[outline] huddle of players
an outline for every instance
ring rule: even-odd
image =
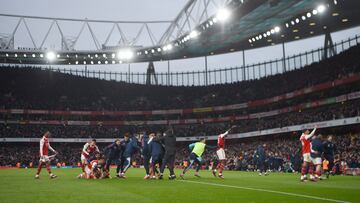
[[[146,133],[142,133],[135,136],[131,136],[125,133],[124,139],[117,139],[111,144],[105,147],[103,151],[104,157],[100,152],[95,139],[84,145],[81,155],[81,160],[82,172],[77,178],[92,179],[110,178],[110,166],[113,162],[117,165],[116,172],[118,178],[126,178],[125,173],[131,165],[131,158],[136,152],[140,151],[144,161],[144,166],[146,174],[144,179],[156,179],[155,173],[159,179],[163,179],[163,175],[166,165],[170,171],[169,180],[177,179],[174,170],[176,150],[176,138],[173,130],[171,127],[162,134],[160,133],[147,135]],[[190,144],[189,148],[191,152],[190,157],[190,163],[179,176],[183,179],[185,174],[195,163],[197,164],[195,176],[200,177],[198,173],[203,163],[202,156],[206,148],[212,149],[217,148],[216,153],[218,158],[216,162],[212,167],[213,174],[216,178],[217,169],[219,169],[218,177],[223,178],[222,171],[224,170],[226,161],[225,150],[225,138],[235,125],[226,132],[218,136],[217,146],[207,146],[204,138],[198,142]],[[51,173],[50,165],[51,157],[49,154],[49,149],[56,154],[58,153],[50,146],[49,141],[50,132],[46,132],[40,142],[40,156],[39,167],[35,178],[38,179],[42,166],[45,165],[52,179],[58,177]],[[95,159],[90,160],[93,155],[95,155]]]
[[[332,141],[333,137],[330,135],[324,141],[321,134],[315,135],[316,127],[311,132],[308,130],[304,130],[300,138],[302,144],[302,148],[303,162],[301,172],[301,176],[300,181],[307,181],[307,174],[310,173],[310,181],[317,181],[322,179],[321,174],[322,176],[322,170],[321,166],[323,162],[322,163],[322,158],[328,161],[328,169],[330,170],[325,171],[328,179],[330,173],[332,173],[332,169],[334,165],[334,145]]]

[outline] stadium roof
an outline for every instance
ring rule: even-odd
[[[196,57],[250,49],[268,46],[275,44],[302,39],[324,34],[326,32],[332,32],[358,26],[360,23],[360,16],[358,13],[360,6],[360,1],[328,0],[253,0],[249,1],[233,0],[224,8],[229,13],[230,17],[225,21],[221,22],[219,15],[212,16],[206,21],[196,27],[193,32],[187,33],[177,39],[167,43],[167,44],[150,47],[141,47],[131,50],[122,50],[116,51],[112,50],[70,51],[57,51],[53,53],[48,53],[44,51],[0,50],[0,63],[53,64],[107,64],[128,62],[132,63],[137,62],[157,61]]]

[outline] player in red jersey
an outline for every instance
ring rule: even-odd
[[[94,152],[100,153],[100,152],[96,144],[96,139],[92,139],[92,141],[91,142],[87,142],[84,146],[82,151],[81,156],[82,172],[85,173],[85,166],[89,163],[89,159],[92,153],[96,153]]]
[[[49,131],[46,131],[40,141],[40,152],[39,150],[40,156],[39,164],[35,178],[38,179],[41,177],[39,175],[42,169],[42,166],[45,165],[51,179],[58,177],[54,174],[52,174],[50,167],[51,156],[50,158],[49,156],[49,150],[56,154],[58,153],[50,146],[49,140],[49,136],[51,135]]]
[[[224,133],[218,135],[217,144],[217,149],[216,153],[219,161],[219,164],[213,164],[212,171],[213,174],[216,178],[217,167],[219,170],[218,177],[223,179],[224,178],[222,172],[224,170],[226,162],[225,147],[225,139],[226,137],[233,128],[235,128],[235,126],[232,126],[231,128]]]
[[[301,173],[301,181],[305,181],[307,178],[308,168],[309,166],[310,176],[311,176],[312,176],[313,170],[313,168],[310,156],[311,148],[310,149],[311,141],[311,137],[314,136],[316,129],[315,127],[311,132],[310,134],[310,131],[308,129],[303,132],[300,138],[301,143],[302,145],[302,149],[303,161]]]
[[[103,166],[105,162],[104,159],[96,159],[90,162],[90,163],[86,165],[85,169],[85,173],[82,173],[78,175],[78,178],[91,179],[95,179],[104,178],[104,171],[102,170],[102,166]]]

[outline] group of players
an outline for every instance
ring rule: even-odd
[[[304,130],[300,138],[302,146],[303,163],[302,165],[300,181],[304,182],[308,180],[307,175],[309,172],[311,181],[317,181],[323,179],[322,172],[325,172],[328,179],[330,174],[332,174],[332,169],[334,165],[334,145],[332,141],[333,137],[330,135],[324,141],[321,134],[315,134],[317,128],[314,128],[311,132],[308,130]],[[322,168],[323,160],[327,163],[326,167]]]
[[[172,127],[163,133],[152,133],[148,135],[144,132],[132,136],[125,134],[123,139],[117,139],[111,144],[105,147],[101,153],[95,139],[85,144],[81,153],[81,164],[82,170],[77,178],[94,179],[110,178],[110,168],[111,164],[116,164],[116,177],[121,178],[126,178],[125,174],[131,165],[131,158],[136,152],[140,152],[142,156],[144,168],[146,173],[144,179],[162,179],[166,166],[170,171],[169,180],[177,179],[174,170],[176,150],[176,138]],[[216,152],[218,159],[217,164],[213,164],[212,168],[214,177],[224,178],[222,171],[224,170],[226,161],[225,150],[225,138],[235,126],[218,136],[217,146],[210,146],[206,144],[205,137],[196,142],[189,145],[190,155],[190,160],[188,165],[179,176],[183,179],[186,172],[193,167],[194,164],[197,164],[195,175],[200,178],[199,171],[203,163],[202,156],[206,148],[213,149],[217,148]],[[38,179],[43,165],[45,165],[51,178],[56,178],[57,176],[51,172],[50,165],[50,161],[58,154],[51,146],[49,142],[50,132],[46,132],[40,140],[40,159],[38,169],[35,178]],[[49,149],[54,155],[49,156]]]
[[[174,170],[176,150],[176,138],[173,129],[170,127],[166,132],[156,134],[152,132],[149,136],[144,132],[132,136],[125,134],[124,139],[117,139],[111,144],[105,147],[102,154],[96,144],[95,138],[90,142],[85,144],[81,153],[81,161],[82,171],[77,178],[93,179],[110,178],[110,167],[112,163],[116,164],[116,177],[121,178],[126,178],[125,174],[131,165],[131,158],[137,152],[141,153],[143,160],[143,165],[146,173],[144,179],[162,179],[166,165],[170,171],[169,180],[177,179]],[[300,138],[302,149],[303,161],[300,181],[306,181],[308,172],[310,175],[310,180],[315,181],[321,179],[322,167],[322,157],[328,161],[330,170],[333,166],[334,160],[333,154],[334,148],[332,141],[332,136],[329,136],[325,142],[322,142],[322,135],[315,135],[316,127],[311,132],[308,130],[304,130]],[[223,133],[218,135],[217,146],[211,146],[206,144],[205,137],[196,142],[189,145],[190,154],[189,163],[179,176],[184,179],[186,172],[197,164],[194,175],[200,178],[199,171],[203,163],[202,155],[206,149],[216,149],[216,158],[213,162],[212,168],[212,172],[215,177],[224,178],[222,173],[225,167],[226,162],[225,147],[225,138],[235,126]],[[42,168],[45,164],[51,178],[56,178],[57,176],[51,173],[50,162],[57,153],[49,144],[49,140],[50,132],[46,132],[40,140],[40,159],[38,169],[35,178],[38,178]],[[260,145],[255,154],[260,175],[267,175],[265,168],[266,151],[265,151],[266,145]],[[49,156],[49,150],[53,151],[54,155]],[[327,172],[327,177],[331,172],[331,170]]]

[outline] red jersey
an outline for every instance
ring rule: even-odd
[[[306,134],[303,133],[300,138],[300,140],[302,144],[302,154],[310,153],[311,149],[310,151],[310,146],[311,142],[310,138],[307,138]]]
[[[219,135],[218,134],[217,144],[217,148],[220,149],[222,148],[223,150],[225,147],[225,137],[228,133],[228,131],[224,133]]]
[[[40,141],[40,156],[48,156],[49,148],[51,151],[55,151],[54,150],[50,145],[49,141],[47,137],[43,136]]]
[[[94,160],[90,162],[87,166],[90,170],[95,169],[93,168],[97,167],[98,163],[98,160]]]
[[[97,146],[96,145],[92,146],[91,147],[90,143],[86,143],[83,148],[82,153],[82,154],[87,160],[90,156],[90,154],[96,151],[99,152],[99,150]]]

